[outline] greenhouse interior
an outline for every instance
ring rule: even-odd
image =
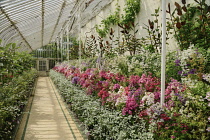
[[[6,140],[173,140],[210,140],[210,0],[0,0],[0,140]]]

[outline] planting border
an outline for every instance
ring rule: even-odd
[[[50,75],[52,80],[57,87],[59,92],[63,97],[65,102],[70,105],[70,109],[76,114],[85,127],[85,133],[88,137],[89,140],[99,139],[103,140],[108,139],[137,139],[142,140],[149,139],[153,139],[153,133],[149,132],[154,128],[151,124],[149,127],[149,131],[145,129],[146,123],[143,119],[139,119],[139,117],[130,115],[124,117],[120,111],[111,110],[105,107],[101,106],[100,101],[94,98],[90,95],[86,95],[84,91],[75,85],[71,84],[71,81],[67,80],[63,74],[51,70]]]
[[[18,127],[17,131],[15,135],[15,139],[20,139],[19,137],[21,136],[21,140],[24,140],[24,138],[26,131],[28,122],[30,115],[31,110],[34,97],[35,90],[37,85],[37,78],[39,77],[36,77],[34,81],[33,88],[33,89],[30,95],[29,96],[31,97],[29,97],[27,106],[24,107],[24,111],[23,111],[21,116],[21,120]]]

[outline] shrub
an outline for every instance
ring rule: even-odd
[[[20,121],[20,117],[29,97],[32,91],[34,84],[33,84],[37,75],[37,74],[36,70],[32,69],[33,70],[25,71],[21,76],[15,77],[13,78],[11,82],[0,87],[0,127],[0,139],[13,139],[14,134],[16,126],[18,125]]]

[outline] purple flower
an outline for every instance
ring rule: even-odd
[[[100,63],[101,61],[101,57],[99,56],[96,61],[96,63]]]
[[[189,64],[184,65],[187,67],[191,65]]]
[[[71,66],[72,69],[76,69],[76,67],[75,66]]]
[[[199,54],[198,49],[197,47],[195,50],[195,54],[199,55],[197,54]]]
[[[177,59],[176,61],[175,59],[176,66],[180,66],[181,61]]]
[[[77,77],[73,77],[72,80],[72,84],[77,84],[79,80],[79,77],[75,76]]]
[[[184,74],[183,75],[183,76],[187,76],[189,74],[186,73]]]
[[[178,74],[181,75],[182,73],[182,71],[178,71]]]
[[[192,69],[187,73],[190,74],[195,74],[196,70],[197,69]]]
[[[90,66],[89,65],[88,63],[83,62],[82,65],[86,67]]]

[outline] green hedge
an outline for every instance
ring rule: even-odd
[[[106,139],[117,139],[121,140],[128,139],[137,139],[141,140],[152,139],[153,133],[145,130],[148,130],[152,131],[153,127],[152,128],[153,124],[151,124],[149,129],[145,129],[147,123],[143,120],[139,119],[139,117],[130,115],[128,116],[123,116],[121,111],[110,110],[102,105],[101,107],[99,100],[90,95],[86,95],[84,91],[78,87],[74,85],[69,81],[61,74],[51,70],[50,72],[50,76],[57,88],[59,92],[63,97],[67,104],[69,104],[70,108],[76,115],[85,127],[85,131],[88,136],[90,140],[95,139],[105,140]]]
[[[25,105],[26,105],[29,97],[32,91],[34,86],[34,82],[37,76],[37,72],[35,69],[31,69],[22,73],[22,75],[17,77],[14,77],[11,82],[8,83],[3,85],[0,89],[0,135],[0,139],[6,140],[11,139],[13,139],[17,127],[20,122],[21,115]]]

